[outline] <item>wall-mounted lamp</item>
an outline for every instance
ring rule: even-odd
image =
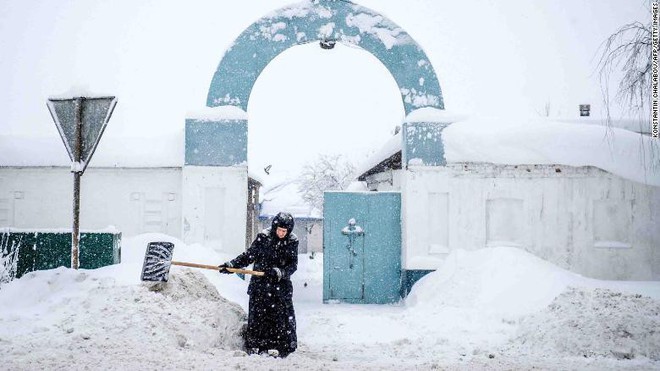
[[[333,49],[336,43],[336,40],[330,39],[322,39],[324,40],[320,40],[320,46],[322,49],[327,50]]]

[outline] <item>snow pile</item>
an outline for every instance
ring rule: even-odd
[[[242,342],[240,333],[245,313],[239,306],[221,297],[216,290],[200,273],[186,270],[170,274],[170,282],[153,286],[143,285],[118,286],[112,277],[101,277],[90,271],[75,271],[63,268],[31,273],[23,278],[8,284],[0,292],[0,300],[3,304],[0,319],[0,358],[9,359],[10,355],[32,365],[45,363],[50,366],[61,367],[77,352],[93,354],[90,361],[108,359],[124,352],[141,361],[161,358],[164,352],[180,349],[203,351],[210,348],[239,349]],[[60,354],[51,354],[53,349],[58,349]]]
[[[299,255],[299,270],[292,276],[299,343],[298,350],[285,359],[246,355],[240,348],[240,333],[247,304],[246,281],[210,270],[195,270],[172,265],[167,285],[139,282],[146,245],[150,241],[174,242],[174,260],[214,264],[230,259],[200,244],[187,245],[177,239],[160,234],[147,234],[122,240],[122,264],[93,270],[56,269],[31,273],[0,287],[0,369],[183,369],[196,368],[305,370],[442,369],[587,369],[599,370],[652,369],[660,365],[658,348],[660,282],[611,282],[587,279],[558,268],[519,249],[507,247],[452,252],[443,268],[420,279],[403,305],[370,305],[322,304],[323,254]],[[601,290],[604,286],[633,294]],[[634,293],[650,294],[653,300]]]
[[[406,340],[425,349],[435,349],[439,357],[458,357],[474,359],[497,357],[539,359],[546,357],[565,360],[577,356],[604,356],[604,362],[641,355],[657,361],[660,347],[660,326],[658,292],[659,283],[612,282],[589,279],[562,269],[523,250],[510,247],[496,247],[472,251],[456,250],[449,255],[441,268],[417,281],[406,301],[405,323],[411,330]],[[404,347],[399,350],[412,356],[415,350]],[[653,294],[655,299],[643,297],[637,293]],[[627,294],[602,288],[612,288],[633,293]],[[622,365],[602,366],[616,369]]]
[[[0,287],[0,359],[6,360],[0,368],[21,369],[25,367],[53,369],[68,368],[72,359],[78,368],[99,369],[109,361],[119,359],[123,369],[140,369],[147,364],[158,369],[172,367],[168,354],[174,352],[182,356],[189,352],[199,353],[224,351],[236,351],[242,347],[241,331],[246,317],[244,308],[224,298],[200,270],[172,266],[168,283],[141,283],[139,279],[147,241],[168,239],[177,242],[178,257],[208,254],[210,250],[197,251],[175,239],[157,234],[149,234],[130,239],[123,244],[124,263],[94,270],[73,270],[62,267],[51,270],[33,272]],[[244,291],[244,284],[239,284],[226,292]],[[235,276],[230,281],[243,282]],[[211,271],[217,278],[219,273]]]
[[[542,310],[571,283],[580,277],[548,263],[520,249],[509,247],[496,247],[473,251],[455,250],[446,259],[444,264],[436,271],[428,274],[418,281],[405,301],[404,324],[411,330],[398,346],[403,355],[413,355],[416,347],[431,350],[437,357],[449,359],[456,358],[479,359],[496,354],[516,333],[518,320],[525,315]]]
[[[175,304],[175,308],[166,308],[167,316],[157,315],[158,319],[165,318],[168,323],[167,326],[174,334],[168,338],[176,338],[178,345],[184,347],[195,347],[199,348],[218,347],[226,349],[240,349],[243,344],[241,336],[242,326],[246,318],[245,311],[238,305],[229,301],[220,295],[214,286],[198,270],[184,269],[172,275],[167,283],[150,284],[150,291],[161,293],[165,302]],[[194,314],[184,319],[172,319],[171,310],[184,305]]]
[[[602,356],[623,359],[630,359],[640,356],[646,357],[656,361],[660,360],[660,301],[639,295],[624,294],[606,289],[589,289],[571,288],[555,299],[546,309],[523,320],[517,335],[508,350],[520,354],[557,354],[584,357]]]
[[[660,360],[660,308],[657,289],[660,283],[611,282],[589,279],[565,270],[520,249],[509,247],[497,247],[472,251],[456,250],[450,254],[441,268],[421,279],[413,288],[406,302],[409,327],[419,328],[420,337],[413,342],[444,351],[475,356],[482,354],[517,357],[521,356],[566,358],[599,356],[614,359],[631,359],[641,355],[655,361]],[[653,299],[638,293],[654,295]],[[423,336],[424,331],[434,335]],[[417,322],[424,317],[423,323]]]
[[[443,266],[435,272],[429,274],[416,283],[406,301],[408,306],[426,309],[432,311],[448,307],[466,310],[476,310],[482,313],[489,313],[498,315],[517,316],[535,312],[544,308],[569,285],[582,277],[556,266],[520,249],[509,247],[496,247],[473,251],[455,250],[447,258]]]

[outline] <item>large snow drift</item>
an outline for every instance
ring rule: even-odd
[[[499,247],[468,252],[463,250],[454,251],[439,270],[424,277],[415,285],[406,302],[414,319],[425,318],[426,331],[431,327],[452,343],[452,336],[459,338],[461,333],[470,333],[470,342],[463,344],[465,352],[482,352],[486,349],[500,355],[527,355],[559,357],[602,357],[631,359],[640,356],[660,361],[660,297],[660,282],[612,282],[589,279],[567,271],[517,248]],[[467,319],[455,324],[457,316]],[[641,295],[651,295],[656,299]]]
[[[482,313],[490,313],[504,315],[521,315],[535,312],[545,307],[569,285],[579,280],[582,276],[569,272],[520,249],[507,247],[490,248],[473,251],[457,250],[450,254],[441,268],[421,279],[414,287],[407,299],[408,305],[433,311],[438,308],[455,308],[476,310]]]

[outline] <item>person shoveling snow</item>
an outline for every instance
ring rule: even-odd
[[[290,276],[297,270],[298,258],[298,238],[292,232],[294,225],[294,220],[291,214],[279,212],[273,219],[271,227],[258,234],[255,240],[247,250],[231,261],[223,264],[219,268],[221,273],[233,273],[229,269],[239,267],[241,268],[254,263],[255,270],[264,272],[264,276],[252,276],[248,290],[250,297],[248,323],[246,334],[246,348],[249,354],[267,353],[274,356],[285,357],[297,349],[296,323],[293,302],[293,287]]]
[[[245,349],[248,354],[265,354],[284,358],[297,349],[296,319],[293,304],[293,285],[290,278],[297,268],[298,248],[298,239],[292,232],[295,223],[291,214],[280,212],[276,215],[272,222],[272,226],[259,234],[248,250],[231,261],[218,266],[172,261],[174,244],[169,242],[149,242],[145,256],[141,278],[143,281],[168,282],[170,265],[175,265],[218,270],[222,273],[246,273],[254,276],[248,288],[248,293],[250,297],[248,322],[245,334]],[[257,271],[240,269],[253,263]]]

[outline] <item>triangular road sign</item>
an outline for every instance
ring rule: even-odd
[[[70,158],[73,163],[72,171],[81,173],[84,172],[96,148],[108,122],[116,105],[117,101],[116,97],[108,96],[102,97],[51,98],[47,102],[49,110],[67,150]],[[80,109],[81,132],[80,155],[79,163],[75,165],[76,159],[75,151],[76,147],[76,128],[77,124],[76,119],[78,109]],[[81,108],[78,108],[77,101],[79,101]]]

